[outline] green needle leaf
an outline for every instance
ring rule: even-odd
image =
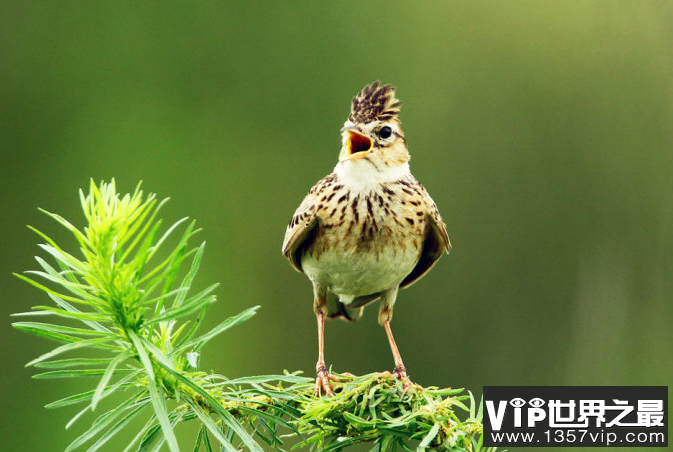
[[[143,404],[134,409],[129,413],[121,419],[114,425],[93,444],[86,452],[93,452],[97,450],[101,447],[106,443],[115,435],[122,429],[131,422],[140,411],[145,408],[146,404]]]
[[[440,424],[438,423],[436,424],[434,424],[434,425],[428,433],[423,439],[420,443],[418,447],[419,450],[422,450],[429,446],[438,433],[440,428]]]
[[[26,367],[32,366],[36,364],[63,353],[83,348],[91,348],[109,342],[116,338],[112,337],[103,337],[101,338],[89,339],[63,345],[63,346],[58,347],[47,353],[42,355],[26,364]]]
[[[16,322],[11,324],[12,326],[22,331],[52,339],[65,342],[71,342],[81,340],[81,338],[70,336],[72,334],[90,336],[105,336],[105,333],[86,329],[70,327],[46,323],[36,322]]]
[[[163,395],[163,391],[156,385],[155,376],[152,364],[140,338],[134,332],[129,332],[129,336],[135,347],[141,362],[145,368],[148,378],[148,385],[151,402],[153,406],[158,420],[160,424],[169,447],[172,452],[179,452],[178,444],[167,414],[166,409],[164,405],[165,399]]]
[[[73,441],[66,449],[66,452],[69,452],[79,447],[92,439],[116,419],[123,415],[129,408],[135,408],[136,404],[140,403],[141,406],[147,402],[140,402],[141,398],[137,396],[124,402],[115,408],[107,412],[94,421],[90,428]]]
[[[117,355],[109,364],[98,385],[97,386],[92,399],[91,404],[92,411],[96,409],[98,403],[102,397],[104,391],[112,376],[115,371],[116,367],[122,362],[132,355],[128,350]]]
[[[192,408],[193,411],[210,432],[219,440],[222,445],[224,449],[230,452],[238,452],[238,449],[231,444],[224,434],[217,425],[210,417],[208,414],[204,413],[202,409],[197,406],[190,401],[187,402]]]
[[[220,416],[224,423],[236,433],[250,450],[260,452],[264,452],[253,439],[243,428],[240,424],[215,398],[199,385],[175,371],[167,367],[164,367],[169,373],[182,383],[193,390],[205,399],[211,409],[212,409]]]
[[[45,372],[33,375],[33,379],[43,379],[66,378],[74,378],[95,376],[104,375],[105,373],[105,369],[74,369],[70,370],[62,370]],[[133,370],[127,369],[119,369],[113,372],[115,374],[127,374],[133,372]]]
[[[50,368],[55,369],[72,367],[85,366],[98,366],[108,364],[111,358],[71,358],[67,359],[48,361],[39,363],[34,365],[34,367],[41,368]]]
[[[191,266],[187,274],[180,285],[180,289],[190,288],[197,273],[204,253],[205,247],[205,242],[202,242],[194,256]],[[186,298],[187,290],[178,295],[175,300],[174,306],[180,306]]]
[[[256,314],[256,312],[259,308],[259,306],[255,306],[229,318],[208,332],[196,339],[190,341],[183,345],[174,352],[178,352],[182,350],[192,348],[196,351],[200,350],[201,347],[210,340],[228,329],[241,323],[249,319]]]

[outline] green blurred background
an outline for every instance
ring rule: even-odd
[[[204,367],[232,377],[299,369],[313,374],[317,344],[310,283],[279,254],[285,225],[310,186],[333,169],[340,146],[339,130],[347,115],[351,96],[376,78],[397,86],[415,176],[426,185],[446,220],[454,248],[422,281],[399,295],[393,329],[411,376],[417,383],[468,388],[479,394],[483,385],[669,385],[673,377],[673,7],[670,1],[605,1],[399,2],[295,2],[292,7],[275,2],[2,2],[0,12],[1,253],[3,373],[2,450],[62,450],[76,432],[64,432],[63,425],[76,410],[47,411],[41,406],[81,388],[71,381],[33,381],[23,364],[52,345],[9,328],[9,314],[46,302],[46,297],[9,274],[35,267],[38,238],[24,227],[31,224],[72,245],[56,224],[37,211],[38,205],[83,225],[76,192],[90,181],[116,177],[119,190],[130,191],[142,179],[146,190],[173,198],[162,214],[170,222],[186,215],[196,219],[208,244],[199,283],[222,282],[210,324],[256,303],[263,306],[256,318],[228,333],[205,349]],[[336,370],[363,373],[393,368],[387,341],[371,306],[357,325],[331,321],[326,326],[326,357]]]

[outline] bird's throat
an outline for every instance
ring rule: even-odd
[[[391,167],[383,166],[377,166],[365,159],[359,159],[357,160],[347,160],[339,162],[335,167],[334,171],[338,177],[340,182],[357,192],[368,192],[374,190],[382,184],[398,181],[410,175],[410,169],[408,163],[404,163],[400,165]]]

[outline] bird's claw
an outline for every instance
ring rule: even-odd
[[[330,374],[325,366],[321,366],[317,368],[317,376],[315,384],[314,395],[315,397],[319,397],[323,393],[329,397],[333,397],[333,392],[329,381],[339,381],[338,377]]]
[[[405,367],[400,366],[393,369],[393,373],[397,379],[401,381],[403,385],[403,394],[406,394],[412,386],[412,383],[407,374]]]

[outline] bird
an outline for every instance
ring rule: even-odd
[[[341,318],[351,321],[358,320],[366,304],[380,300],[378,321],[385,329],[395,364],[393,375],[403,383],[405,392],[412,386],[390,327],[395,302],[400,288],[408,287],[428,272],[451,246],[446,227],[435,203],[426,190],[411,173],[409,164],[410,156],[399,116],[401,103],[396,97],[396,87],[376,81],[366,86],[352,99],[350,113],[341,130],[342,145],[334,171],[316,183],[310,190],[294,213],[287,227],[281,251],[294,268],[308,277],[313,286],[313,306],[318,326],[318,354],[314,395],[334,396],[330,381],[338,381],[337,377],[328,372],[324,356],[324,318]]]

